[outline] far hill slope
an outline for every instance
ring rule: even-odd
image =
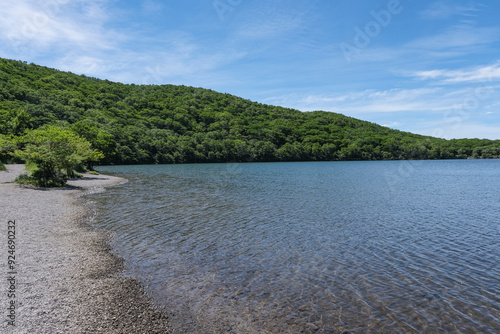
[[[169,85],[152,86],[128,85],[77,75],[23,62],[0,58],[0,134],[19,134],[27,128],[34,128],[49,123],[70,127],[90,141],[107,156],[104,163],[128,164],[146,163],[231,162],[269,161],[419,159],[463,158],[472,157],[500,157],[500,141],[469,139],[449,141],[395,130],[335,113],[320,111],[306,112],[254,102],[238,97],[201,88]]]

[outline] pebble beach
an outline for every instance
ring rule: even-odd
[[[5,333],[170,333],[167,316],[151,304],[142,287],[133,278],[122,276],[123,261],[110,253],[109,237],[92,227],[92,221],[95,217],[95,207],[81,195],[102,190],[106,187],[122,183],[127,181],[114,176],[84,174],[83,178],[68,181],[68,187],[47,189],[19,185],[11,182],[24,171],[24,165],[6,165],[8,171],[0,171],[0,185],[1,257],[2,267],[1,319],[0,332]],[[8,249],[8,240],[14,240],[15,249]]]

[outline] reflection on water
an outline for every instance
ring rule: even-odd
[[[102,167],[101,171],[127,177],[130,182],[91,197],[99,206],[99,227],[114,232],[114,250],[126,260],[127,274],[139,278],[157,302],[171,315],[170,321],[178,333],[206,333],[211,332],[258,333],[339,332],[436,333],[441,332],[500,333],[499,235],[500,161],[468,161],[428,161],[405,165],[400,162],[343,162],[321,163],[232,164]]]

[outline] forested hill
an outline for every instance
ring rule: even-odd
[[[398,131],[335,113],[321,111],[306,112],[253,102],[242,98],[201,88],[170,85],[129,85],[77,75],[23,62],[0,58],[0,134],[21,135],[26,129],[37,128],[48,123],[70,128],[90,141],[94,147],[102,151],[106,157],[102,163],[126,164],[151,163],[224,162],[332,160],[425,159],[500,157],[500,141],[465,139],[450,141]]]

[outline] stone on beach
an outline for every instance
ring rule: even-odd
[[[83,178],[68,181],[68,187],[46,189],[19,185],[11,182],[23,171],[25,165],[6,165],[8,170],[0,172],[0,215],[5,243],[8,220],[15,220],[16,230],[15,242],[16,268],[16,312],[15,327],[8,325],[4,314],[0,328],[1,333],[170,333],[166,315],[152,305],[138,282],[131,278],[120,276],[124,262],[110,252],[109,239],[103,232],[90,227],[96,210],[90,202],[82,198],[84,194],[103,190],[104,187],[122,183],[127,181],[114,176],[85,174]],[[2,294],[1,305],[8,303],[7,294]]]

